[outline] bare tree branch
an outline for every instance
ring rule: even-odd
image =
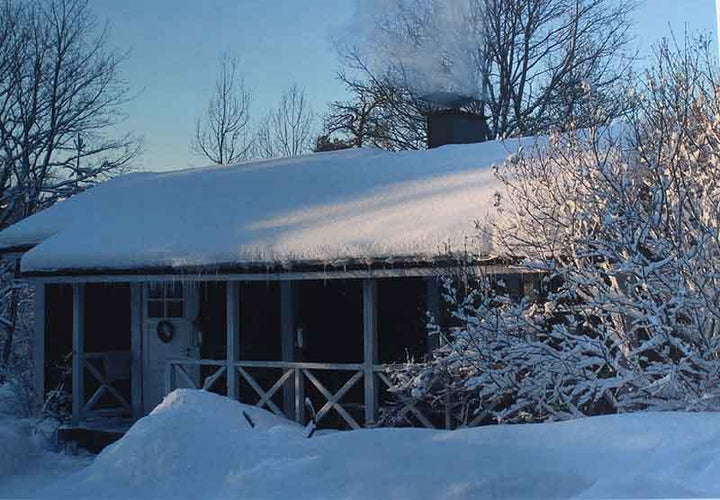
[[[125,56],[106,50],[107,27],[98,30],[97,22],[89,10],[87,0],[38,0],[31,2],[4,0],[0,6],[0,123],[0,229],[96,183],[126,170],[141,151],[141,141],[131,134],[115,138],[106,137],[105,131],[123,118],[119,108],[128,100],[128,89],[119,76],[119,68]]]
[[[312,135],[313,130],[314,114],[303,90],[299,88],[297,84],[293,84],[283,94],[277,107],[269,112],[265,119],[260,123],[257,134],[257,154],[262,157],[291,156],[311,152],[315,141]]]
[[[326,132],[335,133],[359,143],[367,143],[391,149],[425,148],[426,108],[417,98],[432,85],[450,85],[436,90],[466,92],[470,89],[479,102],[467,109],[487,116],[493,137],[525,136],[546,133],[552,129],[566,130],[605,123],[627,111],[633,105],[627,93],[635,54],[630,51],[632,16],[637,0],[462,0],[462,15],[451,26],[437,21],[436,16],[454,14],[447,5],[437,0],[393,0],[378,18],[371,35],[357,43],[337,43],[337,49],[344,67],[339,77],[353,97],[350,101],[332,103],[325,120]],[[358,140],[357,117],[366,117],[362,123],[367,124],[368,103],[372,103],[373,126],[362,130],[363,138]],[[465,33],[447,52],[442,41],[457,35],[453,30]]]
[[[221,165],[230,164],[249,159],[253,146],[253,139],[250,132],[250,121],[249,108],[252,98],[251,93],[238,73],[238,59],[229,53],[224,53],[219,60],[219,72],[216,80],[214,93],[208,103],[206,112],[197,118],[191,149],[195,153]]]

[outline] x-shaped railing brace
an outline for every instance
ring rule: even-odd
[[[221,366],[210,376],[205,379],[201,390],[209,390],[221,376],[226,372],[226,366]],[[173,364],[174,369],[180,374],[183,379],[191,388],[195,389],[199,389],[198,385],[192,377],[188,373],[182,365],[178,364]]]
[[[316,422],[319,422],[333,407],[347,423],[354,429],[358,429],[361,427],[354,418],[338,403],[345,395],[363,376],[363,372],[356,372],[334,395],[307,369],[292,368],[284,371],[282,375],[273,385],[269,390],[265,391],[249,373],[244,368],[237,366],[237,370],[258,395],[261,399],[254,405],[261,408],[267,406],[276,414],[280,416],[284,416],[284,414],[276,404],[271,399],[274,395],[285,383],[296,370],[299,370],[319,391],[327,400],[325,404],[316,415]]]
[[[128,412],[132,413],[132,410],[130,406],[120,393],[116,390],[100,371],[87,360],[85,360],[84,365],[85,367],[101,385],[95,392],[83,407],[83,413],[88,412],[97,404],[106,391],[110,393],[122,406]]]
[[[433,424],[416,408],[411,399],[401,394],[397,393],[395,394],[404,406],[400,413],[400,417],[404,417],[410,411],[426,428],[434,428]],[[378,377],[388,388],[392,388],[394,384],[390,381],[384,373],[380,372],[375,372]]]
[[[302,369],[303,374],[308,378],[327,400],[326,404],[316,413],[316,423],[320,421],[327,413],[330,409],[334,408],[348,424],[354,429],[360,429],[361,427],[349,413],[338,403],[350,389],[354,386],[357,381],[363,377],[363,372],[357,372],[334,394],[327,390],[324,386],[311,372],[306,369]]]
[[[256,405],[256,406],[261,408],[267,405],[276,415],[283,416],[285,415],[272,400],[272,397],[292,374],[293,370],[285,370],[282,375],[268,391],[264,391],[254,378],[244,369],[238,366],[236,368],[241,375],[250,385],[260,397],[260,399]]]

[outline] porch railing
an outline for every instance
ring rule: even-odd
[[[331,410],[335,411],[350,428],[359,430],[362,426],[343,403],[343,397],[365,377],[364,365],[357,363],[330,363],[275,361],[238,361],[233,364],[236,375],[246,382],[258,399],[254,406],[261,408],[266,407],[275,414],[294,420],[301,424],[305,424],[305,389],[308,381],[322,397],[322,405],[315,415],[315,422],[321,422]],[[222,377],[226,377],[226,362],[221,360],[184,359],[168,361],[166,371],[166,389],[168,393],[177,388],[180,378],[188,388],[211,390]],[[434,428],[432,422],[407,398],[397,395],[403,406],[400,416],[411,413],[423,427]],[[348,377],[340,388],[333,392],[320,379],[319,372],[344,372]],[[273,378],[268,389],[264,388],[250,371],[255,369],[274,369],[280,371],[279,375]],[[392,384],[386,373],[386,365],[373,365],[373,376],[389,388]],[[193,376],[188,370],[197,366],[216,366],[217,370],[208,376],[203,377]],[[279,405],[272,399],[282,388],[284,405]]]
[[[130,370],[131,356],[129,351],[110,351],[106,352],[83,353],[83,366],[86,374],[90,375],[98,387],[88,400],[83,404],[82,413],[83,418],[89,418],[95,416],[111,417],[133,415],[131,406],[115,385],[118,382],[130,382]],[[101,401],[105,404],[101,407],[99,406]]]
[[[325,402],[316,415],[316,422],[320,422],[333,408],[352,429],[358,429],[362,427],[356,420],[340,403],[349,390],[353,388],[363,377],[363,364],[335,363],[288,362],[251,361],[240,361],[235,363],[235,368],[239,374],[253,389],[260,399],[255,405],[261,408],[266,406],[274,413],[288,418],[292,418],[301,423],[305,421],[304,406],[305,382],[309,381],[323,397]],[[350,375],[347,381],[334,393],[325,386],[313,371],[336,371],[345,372]],[[282,373],[266,392],[249,372],[248,368],[270,368],[281,369]],[[290,380],[294,403],[294,414],[285,413],[270,399]]]
[[[218,381],[224,378],[226,370],[226,361],[201,359],[184,359],[182,360],[172,360],[167,363],[165,378],[165,384],[166,394],[179,387],[177,383],[178,378],[182,379],[188,388],[197,389],[212,390]],[[188,367],[203,367],[201,366],[217,367],[211,375],[204,377],[200,380],[195,378],[187,371]]]

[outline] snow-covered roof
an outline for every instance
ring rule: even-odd
[[[500,187],[490,167],[501,162],[519,147],[519,141],[492,142],[478,144],[454,145],[426,151],[390,152],[372,149],[358,149],[252,162],[233,166],[199,168],[167,172],[135,173],[113,179],[30,217],[0,233],[0,249],[35,246],[22,257],[22,271],[46,271],[112,269],[123,270],[160,267],[282,265],[298,263],[333,263],[403,259],[429,260],[447,254],[448,248],[459,250],[476,234],[474,221],[492,213],[493,195]]]

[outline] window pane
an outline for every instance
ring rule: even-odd
[[[160,300],[148,300],[148,316],[151,318],[163,318],[163,302]]]
[[[162,284],[158,283],[153,283],[151,284],[150,284],[148,297],[151,298],[162,298]]]
[[[183,316],[183,301],[172,300],[174,301],[166,301],[167,313],[167,318],[177,318]]]
[[[178,282],[168,283],[166,290],[166,298],[183,298],[183,288],[182,283]]]

